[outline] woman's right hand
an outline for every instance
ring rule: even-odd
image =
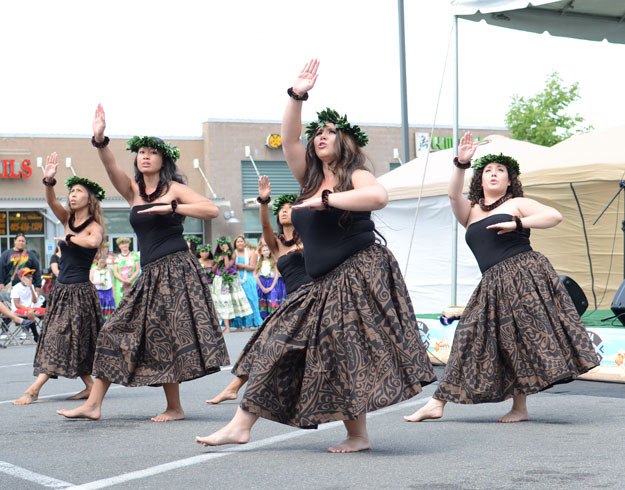
[[[292,89],[297,95],[302,96],[312,89],[314,87],[317,77],[317,70],[320,63],[318,59],[311,59],[304,67],[293,84]]]
[[[104,132],[106,127],[105,114],[104,110],[101,104],[98,104],[95,114],[92,126],[94,136],[97,142],[102,142],[104,139]]]
[[[49,155],[47,155],[46,160],[46,164],[44,170],[44,177],[47,181],[51,181],[55,176],[57,172],[58,168],[58,156],[56,152],[54,152]]]
[[[478,145],[477,141],[474,141],[471,132],[466,132],[461,139],[458,148],[458,161],[463,164],[470,162],[476,150]]]
[[[259,178],[258,183],[258,189],[259,197],[263,200],[270,196],[271,191],[271,187],[268,176],[264,175]]]

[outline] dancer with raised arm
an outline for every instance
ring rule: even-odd
[[[278,257],[277,267],[284,281],[287,295],[287,299],[304,285],[309,284],[312,280],[306,272],[301,240],[292,223],[292,207],[298,197],[294,194],[283,194],[273,201],[273,214],[277,216],[278,234],[274,233],[270,222],[269,209],[271,186],[267,176],[261,176],[259,180],[259,195],[257,199],[260,205],[259,210],[262,233],[262,238],[274,256]],[[240,389],[247,381],[254,357],[261,348],[262,343],[271,338],[264,334],[264,325],[249,340],[233,369],[236,376],[224,390],[214,397],[205,402],[209,404],[218,404],[226,400],[236,400]],[[271,315],[276,316],[297,308],[297,304],[285,301]],[[305,297],[299,294],[299,298]]]
[[[41,389],[48,380],[60,376],[71,378],[81,377],[86,389],[69,398],[73,400],[84,399],[89,396],[93,383],[91,376],[97,338],[102,322],[99,298],[95,288],[89,279],[89,272],[94,258],[103,239],[103,218],[100,202],[105,196],[105,192],[100,185],[88,179],[75,176],[68,179],[65,183],[69,191],[67,209],[59,202],[54,189],[58,167],[58,154],[47,155],[43,181],[47,204],[64,227],[66,236],[58,243],[62,254],[59,263],[59,274],[47,303],[43,329],[37,345],[34,363],[34,374],[37,378],[21,397],[14,401],[14,405],[27,405],[37,400]]]
[[[441,418],[447,402],[470,404],[502,401],[513,398],[512,409],[497,421],[508,423],[529,420],[526,396],[548,388],[557,383],[568,382],[598,365],[599,361],[584,325],[580,319],[570,297],[547,258],[532,249],[529,238],[531,228],[544,229],[559,225],[562,215],[555,209],[523,196],[519,165],[513,158],[503,155],[487,155],[474,162],[468,198],[462,194],[465,170],[469,168],[477,146],[469,132],[461,139],[449,190],[452,210],[459,223],[466,228],[466,241],[475,256],[483,276],[465,308],[455,333],[450,355],[443,377],[431,401],[404,420],[411,422]]]
[[[308,144],[304,146],[300,143],[302,103],[315,84],[319,62],[313,59],[304,68],[288,91],[289,97],[282,124],[283,148],[289,167],[301,186],[301,203],[293,207],[292,221],[303,241],[306,270],[314,280],[310,287],[297,292],[285,302],[287,309],[267,320],[263,327],[266,337],[250,369],[248,385],[239,408],[230,423],[210,436],[196,438],[198,443],[208,446],[249,442],[252,427],[259,417],[303,428],[313,428],[322,423],[342,420],[348,433],[345,440],[330,447],[329,452],[344,453],[370,449],[370,443],[366,425],[366,414],[413,397],[436,378],[419,334],[415,316],[399,266],[387,247],[376,243],[371,211],[383,208],[388,200],[386,191],[365,167],[365,157],[361,149],[368,141],[365,132],[331,109],[318,113],[319,118],[307,126]],[[297,308],[288,309],[289,302],[297,303]]]
[[[185,215],[206,220],[218,216],[218,208],[209,200],[184,184],[175,162],[180,156],[179,150],[154,137],[134,137],[128,141],[127,149],[137,154],[134,163],[135,176],[133,180],[122,170],[108,146],[109,138],[104,136],[105,114],[100,104],[95,113],[92,142],[114,186],[131,207],[130,221],[138,238],[142,272],[99,334],[93,372],[97,378],[89,399],[81,406],[73,410],[58,410],[59,414],[69,418],[86,418],[96,420],[100,418],[103,399],[111,383],[133,386],[163,386],[167,404],[165,411],[150,420],[157,422],[173,421],[185,418],[179,392],[179,383],[220,371],[220,366],[229,364],[229,359],[211,299],[208,280],[195,256],[190,253],[183,237],[183,223]]]

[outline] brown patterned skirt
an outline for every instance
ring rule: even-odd
[[[43,328],[37,347],[34,363],[34,375],[46,374],[52,377],[61,376],[71,378],[91,374],[96,346],[96,340],[102,324],[101,312],[99,299],[96,289],[90,282],[73,284],[64,284],[57,281],[48,299]]]
[[[374,245],[351,257],[325,276],[289,295],[279,309],[266,320],[261,330],[252,339],[244,351],[235,372],[249,375],[248,385],[240,406],[256,415],[278,422],[304,428],[313,428],[322,423],[340,420],[353,420],[360,415],[403,401],[419,393],[423,387],[436,379],[420,336],[411,302],[397,262],[387,248]]]
[[[117,309],[103,327],[98,339],[93,374],[124,386],[154,386],[191,380],[219,371],[221,366],[229,364],[229,358],[211,298],[208,280],[199,263],[188,251],[180,251],[143,266],[141,275],[125,296]]]
[[[599,361],[584,325],[578,315],[570,297],[547,258],[534,250],[513,256],[488,269],[468,302],[455,333],[450,355],[443,378],[433,397],[440,400],[466,404],[502,401],[518,394],[532,394],[548,388],[557,383],[568,382],[598,365]]]

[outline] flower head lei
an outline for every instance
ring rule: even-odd
[[[211,252],[211,246],[207,244],[199,246],[198,246],[196,250],[198,252]]]
[[[326,108],[325,110],[317,113],[319,119],[308,124],[306,128],[306,135],[309,140],[314,137],[319,128],[325,127],[328,123],[333,123],[336,129],[349,133],[355,140],[359,147],[364,147],[368,142],[368,136],[359,126],[350,124],[347,119],[346,115],[340,116],[338,112],[330,108]]]
[[[473,171],[477,171],[483,169],[487,164],[496,162],[503,165],[514,171],[516,175],[520,175],[520,168],[518,162],[514,158],[501,154],[498,155],[494,154],[488,154],[475,161],[472,166]]]
[[[168,157],[175,162],[180,158],[180,150],[178,147],[172,146],[157,138],[149,136],[135,136],[127,141],[127,150],[136,153],[140,148],[145,147],[153,148],[159,150],[163,155]]]
[[[277,215],[282,207],[286,204],[292,204],[296,202],[298,196],[295,194],[283,194],[273,201],[272,208],[273,215]]]
[[[64,182],[69,191],[73,186],[77,185],[81,185],[90,190],[100,202],[105,198],[105,190],[97,183],[88,179],[82,177],[74,176],[68,179]]]

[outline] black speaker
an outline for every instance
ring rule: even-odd
[[[621,323],[625,326],[625,280],[619,287],[612,302],[611,306],[611,310]]]
[[[585,294],[581,288],[573,279],[568,276],[564,275],[560,275],[559,278],[562,283],[569,294],[578,313],[580,317],[581,317],[588,307],[588,303],[587,298]],[[623,311],[625,312],[625,307]]]

